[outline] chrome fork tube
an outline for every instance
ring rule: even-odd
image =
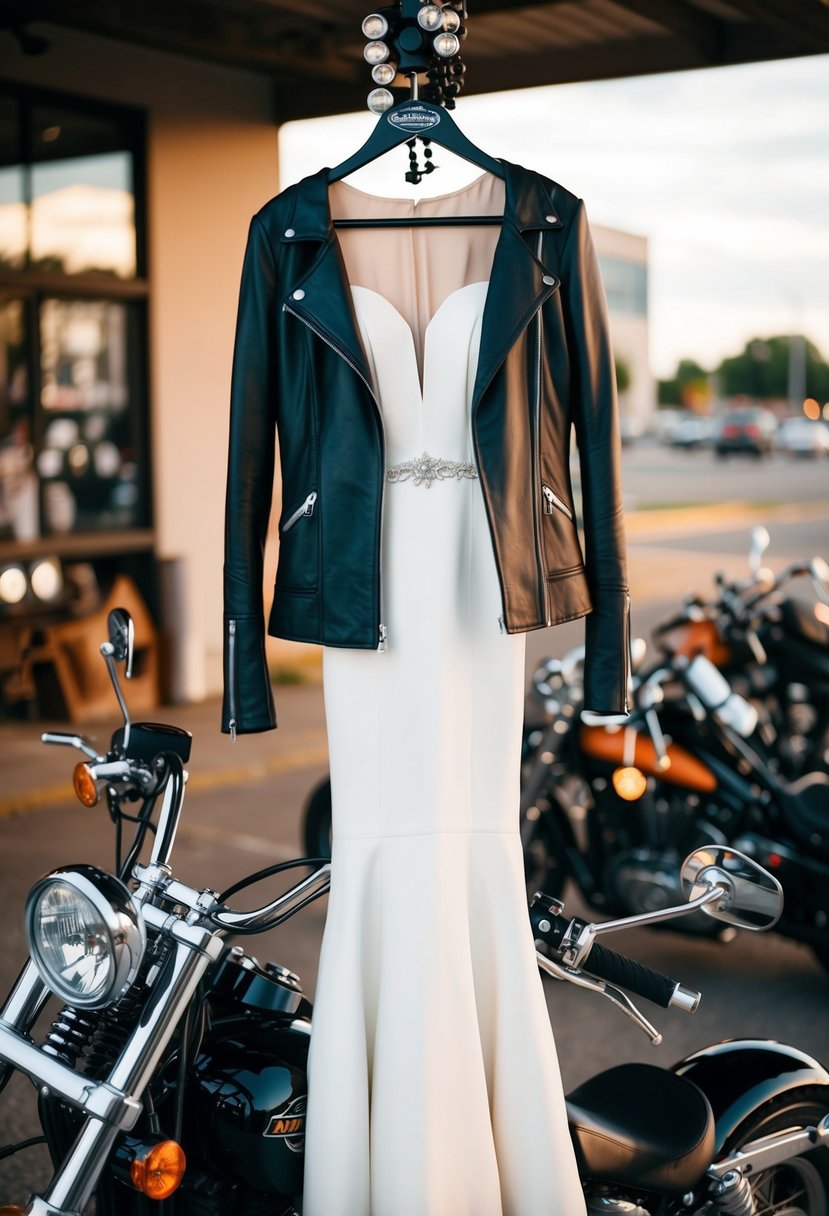
[[[38,1016],[49,997],[49,992],[33,961],[29,959],[22,969],[0,1013],[0,1020],[25,1034]]]
[[[135,1101],[140,1098],[160,1060],[203,974],[222,951],[221,939],[206,932],[200,949],[177,941],[175,953],[156,980],[142,1021],[130,1037],[107,1079],[107,1084]],[[80,1212],[93,1194],[108,1154],[119,1132],[119,1127],[90,1116],[85,1121],[71,1151],[40,1201],[47,1206],[30,1208],[30,1212],[57,1210],[70,1213]]]
[[[22,969],[0,1013],[0,1021],[25,1035],[36,1020],[49,998],[49,991],[41,978],[33,961],[29,959]],[[14,1064],[0,1062],[0,1094],[3,1090],[14,1071]]]

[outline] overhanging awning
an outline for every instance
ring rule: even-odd
[[[497,0],[469,0],[469,36],[462,51],[468,67],[466,94],[759,61],[829,52],[829,0],[537,0],[515,4]],[[39,20],[269,75],[274,82],[277,119],[284,120],[362,109],[371,84],[362,53],[361,19],[371,10],[368,0],[343,0],[335,5],[313,0],[172,0],[31,0],[10,5],[2,22],[7,26],[22,18],[34,34]]]

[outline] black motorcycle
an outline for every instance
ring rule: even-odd
[[[679,612],[657,626],[652,635],[657,646],[665,655],[692,658],[702,653],[727,677],[732,689],[752,702],[760,714],[759,731],[774,768],[791,781],[814,770],[829,770],[829,565],[819,557],[790,564],[776,577],[760,563],[770,540],[767,529],[755,526],[751,533],[748,580],[729,580],[722,572],[716,575],[716,590],[711,597],[688,596]],[[790,584],[799,578],[809,578],[817,597],[813,603],[791,594]]]
[[[733,691],[722,673],[703,655],[676,654],[637,677],[634,709],[625,725],[614,727],[582,721],[581,651],[573,651],[562,663],[549,662],[535,674],[535,686],[548,707],[549,719],[539,733],[523,780],[521,829],[528,880],[557,896],[571,877],[588,903],[602,913],[615,915],[655,910],[677,901],[679,893],[675,872],[682,856],[703,845],[734,846],[774,871],[784,887],[787,905],[777,927],[782,934],[808,943],[824,966],[829,967],[829,773],[820,768],[791,781],[782,775],[759,731],[760,713],[756,705]],[[698,916],[676,926],[686,932],[724,935]]]
[[[60,867],[37,881],[26,902],[25,920],[30,956],[0,1012],[0,1091],[16,1069],[36,1086],[40,1120],[55,1172],[44,1194],[0,1207],[1,1216],[86,1216],[93,1203],[96,1216],[237,1216],[297,1216],[301,1199],[311,1006],[296,975],[275,963],[260,964],[240,946],[227,946],[225,937],[261,933],[281,923],[329,888],[330,865],[306,858],[261,870],[222,893],[191,888],[173,877],[170,858],[182,810],[190,736],[176,727],[130,721],[118,683],[115,663],[131,664],[132,623],[118,610],[110,615],[110,638],[101,648],[125,717],[104,757],[76,735],[44,735],[44,741],[72,746],[85,754],[73,773],[76,792],[85,805],[94,806],[103,785],[118,844],[114,874],[84,863]],[[696,1053],[667,1071],[648,1065],[622,1065],[594,1077],[569,1095],[570,1126],[589,1211],[654,1216],[784,1212],[789,1216],[826,1216],[829,1211],[829,1073],[797,1049],[762,1041],[729,1041]],[[609,949],[598,939],[626,925],[704,914],[749,929],[769,928],[781,912],[781,886],[756,863],[730,849],[710,848],[689,855],[680,871],[684,904],[640,917],[594,925],[564,917],[559,902],[539,892],[530,909],[539,965],[549,974],[611,1000],[658,1043],[658,1034],[622,989],[692,1013],[700,994]],[[227,902],[237,891],[292,865],[317,867],[273,902],[251,912],[234,911]],[[36,1027],[51,994],[63,1003],[47,1030]],[[124,858],[119,853],[123,823],[134,824],[134,838]],[[26,1147],[26,1142],[0,1150],[5,1155]],[[149,860],[139,859],[149,837]]]

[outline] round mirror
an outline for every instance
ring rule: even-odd
[[[703,906],[701,910],[718,920],[747,929],[759,931],[771,928],[779,919],[783,906],[783,891],[779,882],[758,864],[744,855],[728,847],[711,846],[695,850],[683,862],[680,875],[683,894],[691,902],[715,887],[721,890],[723,898]]]
[[[134,645],[134,626],[132,618],[127,610],[120,608],[115,608],[108,615],[108,633],[112,656],[116,662],[125,662],[126,666],[125,672],[127,679],[131,678],[132,672]]]
[[[751,572],[756,574],[760,568],[760,562],[763,554],[770,544],[770,535],[767,529],[761,525],[757,525],[750,530],[751,541],[749,557],[749,565]]]

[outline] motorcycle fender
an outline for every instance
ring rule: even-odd
[[[747,1039],[724,1041],[696,1052],[675,1064],[671,1071],[694,1082],[707,1096],[715,1117],[715,1157],[720,1154],[739,1126],[752,1114],[771,1100],[801,1088],[826,1087],[828,1113],[829,1109],[829,1074],[818,1061],[796,1048],[768,1040]]]

